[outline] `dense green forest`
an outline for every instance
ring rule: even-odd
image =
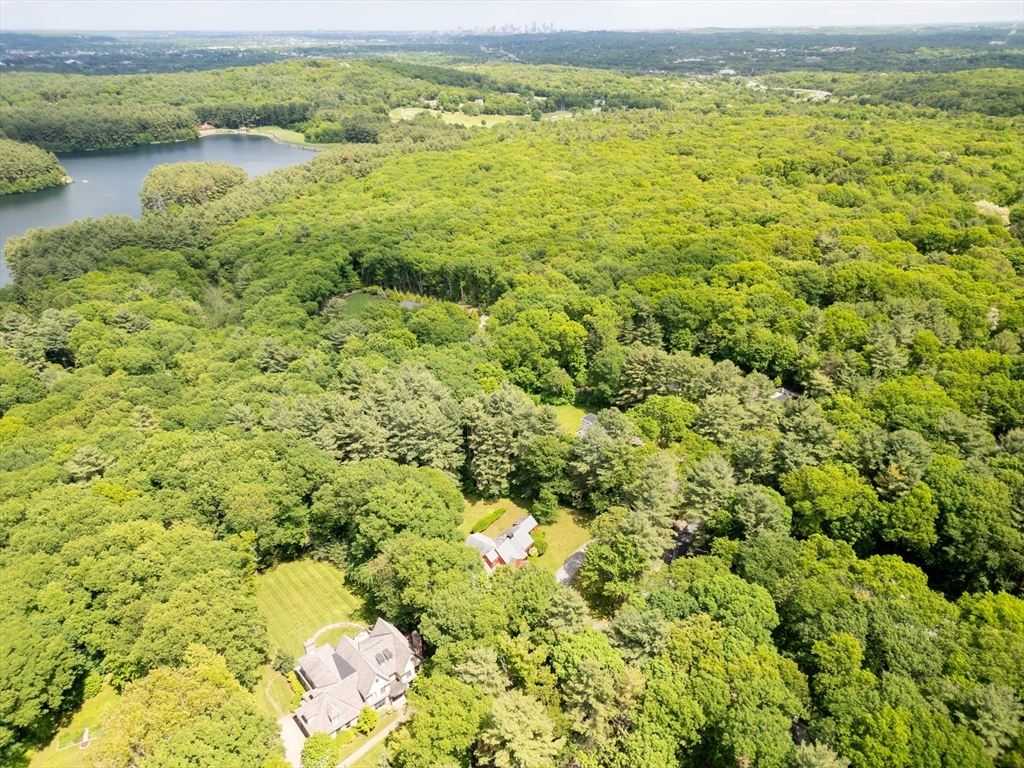
[[[398,107],[421,107],[429,102],[440,111],[512,115],[586,108],[666,108],[677,100],[684,85],[670,78],[632,77],[612,72],[554,67],[536,70],[499,68],[460,70],[427,65],[381,62],[320,60],[305,62],[290,62],[257,68],[242,68],[163,75],[70,76],[22,73],[5,75],[0,95],[0,128],[10,137],[56,151],[112,147],[196,137],[195,127],[204,122],[223,128],[270,125],[289,126],[305,131],[312,142],[327,143],[346,141],[378,142],[375,129],[367,135],[366,126],[375,120],[387,122],[388,110]]]
[[[603,70],[492,64],[456,70],[328,60],[147,78],[6,77],[0,126],[54,123],[77,110],[193,110],[200,104],[304,102],[318,122],[381,129],[373,141],[348,141],[300,165],[200,196],[166,194],[194,188],[199,169],[151,182],[155,201],[139,219],[108,217],[35,232],[6,244],[15,284],[0,291],[0,612],[0,759],[15,765],[106,679],[122,692],[108,740],[84,753],[99,766],[282,766],[275,726],[247,696],[273,653],[256,598],[256,575],[281,561],[312,557],[338,565],[375,614],[423,637],[429,657],[409,696],[414,713],[388,740],[386,764],[398,768],[509,766],[584,768],[1020,768],[1024,760],[1024,115],[987,108],[1017,70],[899,79],[893,93],[836,76],[851,91],[820,102],[791,89],[819,87],[796,72],[755,88],[743,78],[630,77]],[[465,497],[515,497],[543,523],[578,509],[594,539],[568,588],[533,564],[488,576],[458,530]],[[562,93],[620,101],[564,119],[469,130],[427,117],[393,125],[369,119],[392,105]],[[553,408],[570,403],[597,413],[597,423],[580,436],[560,427]],[[693,546],[674,558],[684,525],[697,524]],[[955,105],[935,101],[954,82],[965,84]]]
[[[11,140],[0,135],[0,195],[34,191],[66,183],[67,175],[53,154],[32,145]]]

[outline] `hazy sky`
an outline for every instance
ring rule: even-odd
[[[544,0],[347,0],[0,0],[0,30],[101,30],[105,31],[178,30],[182,31],[433,30],[509,24],[553,23],[557,29],[634,29],[714,27],[749,27],[971,23],[1018,21],[1024,14],[1022,0]]]

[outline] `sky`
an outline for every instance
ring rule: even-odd
[[[302,31],[306,30],[387,31],[449,30],[509,24],[553,24],[555,29],[679,29],[713,27],[746,28],[813,26],[853,26],[1019,22],[1024,15],[1024,2],[1013,0],[344,0],[0,0],[0,31],[29,30],[102,31]]]

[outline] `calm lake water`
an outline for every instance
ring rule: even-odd
[[[60,154],[58,159],[76,183],[41,191],[0,197],[0,286],[7,285],[11,279],[2,257],[3,246],[9,237],[23,234],[31,228],[56,226],[91,217],[98,218],[107,214],[128,214],[138,218],[141,214],[139,194],[145,176],[155,165],[191,161],[219,161],[243,168],[252,177],[310,160],[315,153],[278,144],[265,137],[238,135],[215,135],[187,142],[147,145],[120,149]]]

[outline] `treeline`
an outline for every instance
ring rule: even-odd
[[[62,168],[54,155],[31,145],[0,137],[0,195],[34,191],[64,184],[67,177],[66,171]]]
[[[860,104],[880,104],[903,103],[950,112],[977,112],[996,116],[1011,117],[1024,115],[1024,69],[1017,67],[1002,69],[979,69],[948,73],[889,73],[885,75],[843,75],[831,73],[812,74],[806,73],[772,76],[763,81],[768,84],[821,89],[830,91],[837,98],[856,98]]]
[[[458,112],[462,106],[488,114],[524,115],[531,112],[594,107],[595,102],[609,108],[666,108],[675,103],[676,90],[665,83],[615,76],[582,74],[571,70],[547,72],[544,86],[536,92],[488,73],[383,62],[319,60],[204,72],[152,75],[84,76],[18,73],[7,75],[0,110],[0,128],[10,137],[58,152],[192,138],[201,122],[224,128],[277,125],[310,132],[316,142],[348,141],[346,131],[366,143],[365,133],[339,124],[364,121],[367,115],[385,117],[392,108],[423,106],[430,101],[443,111]]]
[[[307,121],[313,113],[314,106],[307,102],[298,101],[282,102],[267,102],[251,104],[230,101],[210,104],[197,104],[193,108],[199,122],[211,124],[218,128],[236,129],[242,126],[275,126],[286,127]]]
[[[93,106],[32,104],[18,107],[0,107],[0,129],[10,138],[57,152],[112,148],[196,138],[197,117],[191,109],[161,105],[139,106]]]

